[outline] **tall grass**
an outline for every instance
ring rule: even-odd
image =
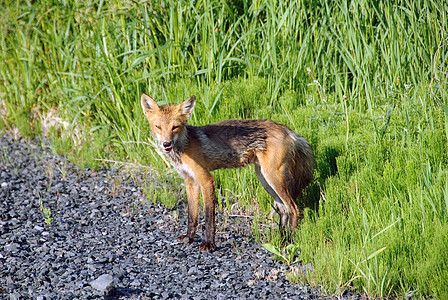
[[[194,93],[199,101],[191,120],[197,126],[228,118],[269,118],[285,123],[311,141],[316,155],[315,181],[305,193],[302,206],[310,206],[294,241],[299,245],[302,262],[314,264],[314,271],[305,278],[291,274],[293,280],[303,279],[321,284],[330,292],[352,289],[364,291],[373,297],[413,295],[446,298],[448,234],[447,143],[448,133],[447,82],[448,42],[446,1],[325,1],[241,0],[229,2],[212,0],[190,1],[107,1],[93,2],[87,1],[1,1],[0,62],[1,126],[7,130],[15,124],[24,135],[46,134],[50,136],[56,149],[84,165],[95,166],[103,159],[134,162],[151,166],[156,173],[166,173],[166,163],[153,146],[139,103],[139,95],[143,92],[150,94],[161,103],[176,103]],[[239,200],[248,207],[258,204],[263,212],[270,209],[270,199],[250,169],[219,171],[215,173],[217,183],[228,202]]]

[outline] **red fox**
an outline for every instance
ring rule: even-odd
[[[200,249],[212,251],[216,250],[215,239],[215,182],[210,172],[217,169],[244,167],[250,164],[254,164],[256,173],[262,185],[275,200],[274,207],[281,217],[279,226],[282,232],[287,225],[289,230],[296,228],[300,214],[298,207],[295,201],[313,178],[314,157],[312,148],[307,140],[297,134],[286,126],[270,120],[227,120],[204,126],[192,126],[187,124],[196,102],[195,96],[191,96],[178,105],[174,106],[160,106],[148,95],[142,93],[141,102],[144,113],[159,144],[185,182],[188,201],[188,226],[186,234],[180,236],[178,240],[187,239],[187,243],[192,243],[198,226],[199,202],[201,191],[204,203],[206,235],[205,241],[201,244]]]

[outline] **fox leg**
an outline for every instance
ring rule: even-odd
[[[257,163],[255,165],[255,171],[258,178],[264,188],[268,193],[270,195],[274,198],[274,206],[275,210],[279,213],[280,217],[280,222],[279,226],[282,231],[286,225],[288,221],[287,213],[282,200],[269,184],[266,179],[263,175],[260,165]]]
[[[274,159],[269,159],[269,156],[265,155],[259,157],[259,166],[256,164],[256,173],[263,186],[272,197],[276,200],[274,206],[278,211],[280,215],[280,229],[282,232],[287,224],[290,232],[297,227],[299,212],[295,199],[292,198],[287,188],[287,184],[285,176],[285,169],[286,167],[283,162],[278,162]]]
[[[196,179],[189,177],[185,178],[188,203],[188,226],[187,233],[177,238],[177,240],[181,241],[188,238],[188,244],[192,243],[197,229],[198,223],[199,206],[200,188],[199,184],[194,180]]]
[[[214,178],[210,175],[206,183],[202,184],[201,186],[204,204],[205,211],[205,215],[206,237],[205,242],[200,246],[200,250],[208,250],[211,252],[216,249],[215,242],[215,233],[216,229],[215,220],[215,183]]]
[[[204,204],[205,216],[205,225],[206,235],[205,242],[201,243],[200,250],[207,250],[211,252],[216,249],[215,242],[215,232],[216,228],[215,221],[215,181],[211,174],[203,168],[197,170],[195,173],[195,177],[196,177],[201,189]]]

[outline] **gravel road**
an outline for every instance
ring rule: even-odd
[[[231,217],[217,234],[216,241],[220,248],[213,253],[199,251],[200,235],[192,245],[187,246],[174,239],[186,230],[186,214],[181,202],[175,209],[180,212],[177,216],[161,205],[148,203],[140,189],[122,172],[114,170],[82,171],[63,157],[55,155],[37,139],[30,141],[14,141],[10,136],[0,136],[0,299],[88,299],[100,298],[119,299],[166,299],[170,298],[197,299],[325,299],[316,289],[308,286],[292,285],[284,276],[285,266],[270,259],[271,254],[253,240],[250,225]],[[197,233],[202,236],[202,228]]]

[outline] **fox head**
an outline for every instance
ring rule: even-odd
[[[145,94],[142,94],[141,99],[141,104],[145,115],[150,124],[152,133],[154,134],[161,148],[168,154],[174,148],[185,145],[186,137],[185,126],[192,113],[195,103],[195,95],[191,96],[178,105],[174,106],[159,106],[152,98]]]

